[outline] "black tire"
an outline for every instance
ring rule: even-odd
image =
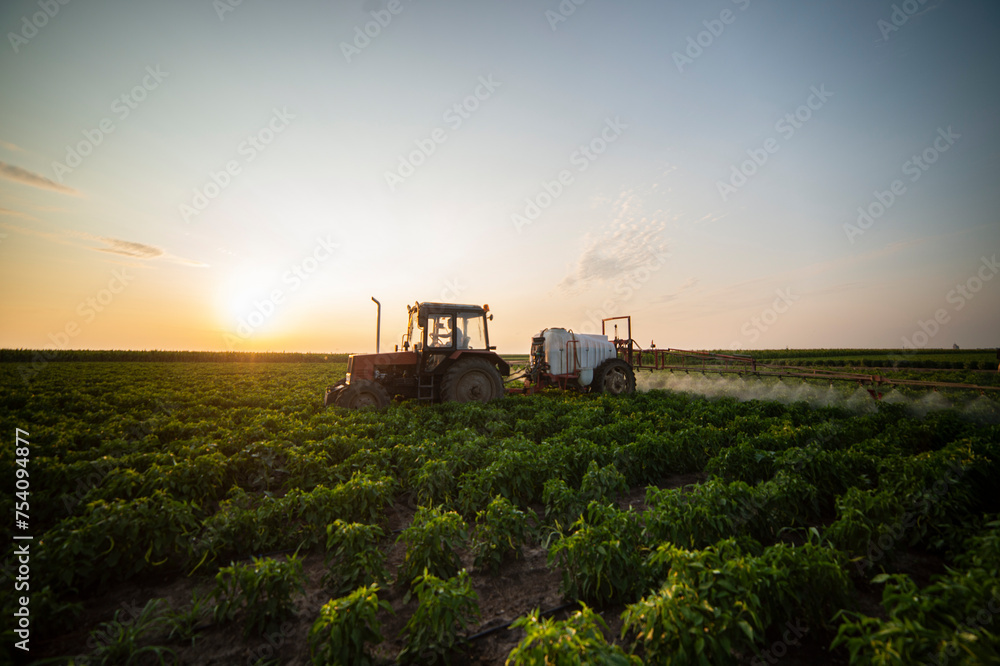
[[[346,387],[346,379],[341,379],[333,385],[329,387],[327,387],[324,398],[324,406],[329,407],[337,404],[337,400],[340,394]]]
[[[360,379],[351,382],[339,393],[336,404],[342,408],[356,409],[367,407],[378,409],[386,408],[390,401],[390,397],[384,386],[372,381]]]
[[[504,393],[502,377],[496,368],[486,360],[479,358],[465,358],[459,360],[446,371],[442,379],[441,394],[443,400],[462,403],[476,401],[485,403],[502,397]]]
[[[607,359],[595,370],[591,388],[592,392],[613,395],[631,394],[635,391],[636,383],[634,371],[628,363],[620,359]]]

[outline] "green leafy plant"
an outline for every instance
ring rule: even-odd
[[[309,544],[322,541],[320,536],[325,530],[325,526],[337,519],[374,523],[382,518],[386,507],[391,505],[397,484],[394,478],[389,476],[376,477],[365,473],[354,473],[351,478],[333,488],[318,487],[307,493],[301,493],[300,499],[292,500],[296,495],[295,491],[289,492],[285,499],[297,503],[296,515],[304,522],[304,530]]]
[[[965,541],[961,550],[956,559],[956,564],[971,571],[981,570],[986,578],[1000,579],[1000,519],[993,515],[994,519],[984,525],[981,532],[972,536]]]
[[[719,479],[713,479],[705,483],[686,489],[660,489],[649,487],[646,495],[647,509],[644,513],[644,533],[646,541],[651,547],[666,542],[689,548],[702,548],[734,534],[742,534],[758,538],[771,537],[771,525],[763,496],[742,481],[727,483]]]
[[[608,643],[601,628],[608,629],[602,618],[582,602],[580,611],[575,611],[567,620],[559,621],[550,618],[540,619],[538,609],[514,621],[510,628],[525,629],[526,635],[508,655],[505,666],[534,666],[540,664],[555,666],[582,666],[586,664],[600,664],[608,666],[639,666],[643,662],[637,657],[626,654],[620,647]]]
[[[326,537],[326,526],[335,520],[375,522],[383,517],[385,507],[390,505],[397,483],[390,476],[374,478],[362,473],[355,473],[347,480],[333,488],[318,486],[307,492],[294,488],[279,499],[268,495],[252,495],[237,487],[231,490],[229,499],[222,502],[219,511],[205,522],[205,528],[198,547],[202,561],[281,548],[308,547],[322,542]]]
[[[462,547],[469,538],[468,526],[458,513],[451,511],[446,511],[438,507],[420,507],[416,513],[410,526],[403,531],[397,540],[406,544],[404,559],[397,572],[397,584],[408,584],[420,575],[425,569],[433,575],[446,579],[457,574],[462,565],[456,550]]]
[[[474,565],[477,569],[486,568],[496,574],[505,557],[520,558],[522,551],[521,546],[528,538],[530,531],[528,520],[531,513],[519,510],[508,499],[498,495],[486,509],[477,514],[477,523],[474,533],[473,543]]]
[[[419,602],[418,608],[404,626],[405,644],[399,655],[399,662],[442,662],[458,641],[458,631],[467,627],[469,622],[479,617],[478,596],[472,587],[470,576],[464,568],[457,577],[443,580],[425,571],[413,581],[413,590]]]
[[[197,505],[172,499],[163,491],[156,491],[153,495],[132,501],[117,500],[112,502],[96,501],[87,506],[85,513],[62,521],[46,534],[39,557],[45,564],[40,569],[52,583],[81,590],[111,581],[127,579],[143,571],[181,566],[187,562],[190,554],[190,539],[201,527],[196,515]]]
[[[631,632],[636,636],[636,645],[642,645],[647,663],[668,664],[720,664],[733,663],[732,651],[751,653],[766,624],[760,601],[754,589],[754,572],[733,539],[700,551],[688,551],[666,544],[659,548],[650,559],[664,561],[669,572],[660,590],[628,606],[623,614],[622,638]]]
[[[591,501],[586,512],[573,526],[574,532],[549,546],[548,559],[550,566],[555,563],[563,569],[562,593],[568,597],[597,603],[630,599],[645,586],[645,570],[643,566],[643,550],[640,538],[641,530],[637,514],[631,511],[620,511],[615,507]]]
[[[820,518],[821,511],[817,489],[802,477],[788,470],[780,470],[768,481],[758,484],[754,489],[754,504],[767,511],[766,525],[760,525],[761,530],[760,534],[773,534],[777,526],[789,527],[805,525]]]
[[[358,588],[347,596],[331,600],[324,605],[309,632],[310,653],[316,666],[368,666],[375,663],[367,647],[382,642],[381,624],[377,617],[380,609],[392,613],[391,604],[378,598],[379,586],[375,584]]]
[[[596,461],[592,460],[582,478],[579,495],[584,505],[594,500],[604,502],[613,500],[618,496],[628,491],[628,485],[625,477],[612,463],[602,467]]]
[[[762,450],[749,441],[743,441],[736,445],[722,450],[706,464],[705,471],[711,475],[719,477],[727,481],[742,481],[750,484],[754,484],[765,481],[774,474],[774,451]]]
[[[168,656],[176,658],[175,651],[164,646],[140,645],[143,638],[158,628],[165,621],[161,614],[166,604],[166,599],[150,599],[136,617],[123,617],[121,609],[115,611],[111,621],[101,623],[97,629],[91,632],[88,643],[97,645],[90,656],[94,663],[101,665],[114,666],[138,663],[148,655],[155,659],[160,664],[166,664]]]
[[[427,504],[449,502],[456,493],[456,477],[453,461],[438,459],[426,461],[410,473],[410,485],[415,491],[417,502]]]
[[[190,640],[192,647],[197,639],[196,631],[199,626],[212,612],[210,594],[199,595],[196,591],[192,596],[191,604],[182,610],[169,610],[163,618],[169,629],[168,639]]]
[[[1000,596],[1000,582],[996,575],[998,565],[994,558],[989,568],[985,569],[975,566],[965,571],[950,569],[921,590],[906,574],[879,574],[872,579],[872,584],[884,584],[882,603],[886,615],[884,619],[845,610],[837,614],[841,622],[831,647],[845,646],[851,655],[852,663],[869,664],[950,663],[984,664],[1000,662],[1000,633],[995,628],[995,617]],[[995,546],[988,534],[971,539],[967,544],[971,549],[960,561],[965,564],[973,563]]]
[[[245,612],[244,636],[258,635],[275,628],[283,620],[294,615],[293,595],[303,592],[305,579],[302,562],[296,555],[290,555],[283,561],[271,558],[253,558],[251,564],[234,563],[227,567],[220,568],[216,578],[216,586],[211,596],[218,601],[215,610],[215,621],[230,621],[241,610]]]
[[[832,619],[836,612],[850,604],[851,582],[847,572],[845,558],[841,552],[819,544],[819,532],[812,527],[808,534],[810,541],[800,546],[779,543],[765,549],[761,555],[751,560],[755,573],[755,591],[766,609],[766,618],[770,625],[802,620],[810,627],[833,628]]]
[[[556,477],[545,482],[542,495],[542,500],[545,505],[545,516],[547,523],[554,525],[557,529],[566,529],[579,518],[585,505],[578,492],[574,491],[562,478]]]
[[[389,574],[385,567],[385,557],[377,546],[384,533],[379,526],[345,522],[339,519],[327,526],[326,560],[327,570],[322,583],[339,594],[344,594],[359,587],[366,586],[376,583],[386,583],[389,579]]]
[[[876,491],[851,488],[837,500],[838,519],[828,527],[824,536],[839,549],[851,556],[859,573],[863,573],[871,566],[885,567],[899,548],[907,545],[914,537],[914,522],[917,517],[911,513],[908,517],[898,496],[884,490]]]
[[[484,508],[498,494],[522,506],[535,501],[540,497],[545,480],[549,478],[553,471],[551,462],[539,453],[537,445],[522,438],[510,438],[504,446],[493,451],[493,460],[484,466],[467,472],[461,483],[457,502],[464,515],[473,515]]]

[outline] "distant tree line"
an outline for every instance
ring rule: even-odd
[[[756,350],[745,352],[736,352],[750,354],[759,360],[770,359],[824,358],[842,358],[846,357],[895,358],[909,356],[971,356],[988,355],[991,359],[997,350],[991,348],[985,349],[937,349],[923,348],[918,350],[892,349],[790,349]],[[727,353],[724,349],[720,353]]]
[[[996,370],[996,363],[984,361],[905,360],[871,359],[861,359],[854,360],[833,359],[769,360],[767,362],[777,365],[803,366],[878,368],[887,368],[942,369]]]
[[[21,349],[0,349],[0,363],[27,363],[42,360],[57,362],[223,362],[246,363],[347,363],[348,354],[331,354],[284,352],[202,351],[136,350],[43,350]]]

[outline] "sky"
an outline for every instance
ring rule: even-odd
[[[503,353],[525,353],[535,332],[552,326],[599,333],[603,317],[630,315],[637,342],[684,349],[1000,347],[1000,5],[989,0],[656,2],[599,0],[525,1],[362,0],[266,2],[262,0],[115,1],[9,0],[0,9],[0,331],[0,347],[42,349],[162,349],[340,352],[374,352],[377,298],[382,304],[382,350],[401,339],[408,303],[427,301],[490,304],[490,340]]]

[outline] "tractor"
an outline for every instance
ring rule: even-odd
[[[495,352],[496,346],[489,346],[488,321],[492,319],[488,305],[481,306],[430,302],[418,302],[408,308],[409,319],[407,329],[394,352],[379,353],[380,304],[373,298],[379,306],[376,354],[350,354],[345,378],[326,389],[325,404],[349,408],[371,407],[380,408],[387,406],[394,397],[430,402],[487,402],[504,396],[503,378],[510,374],[510,365]]]

